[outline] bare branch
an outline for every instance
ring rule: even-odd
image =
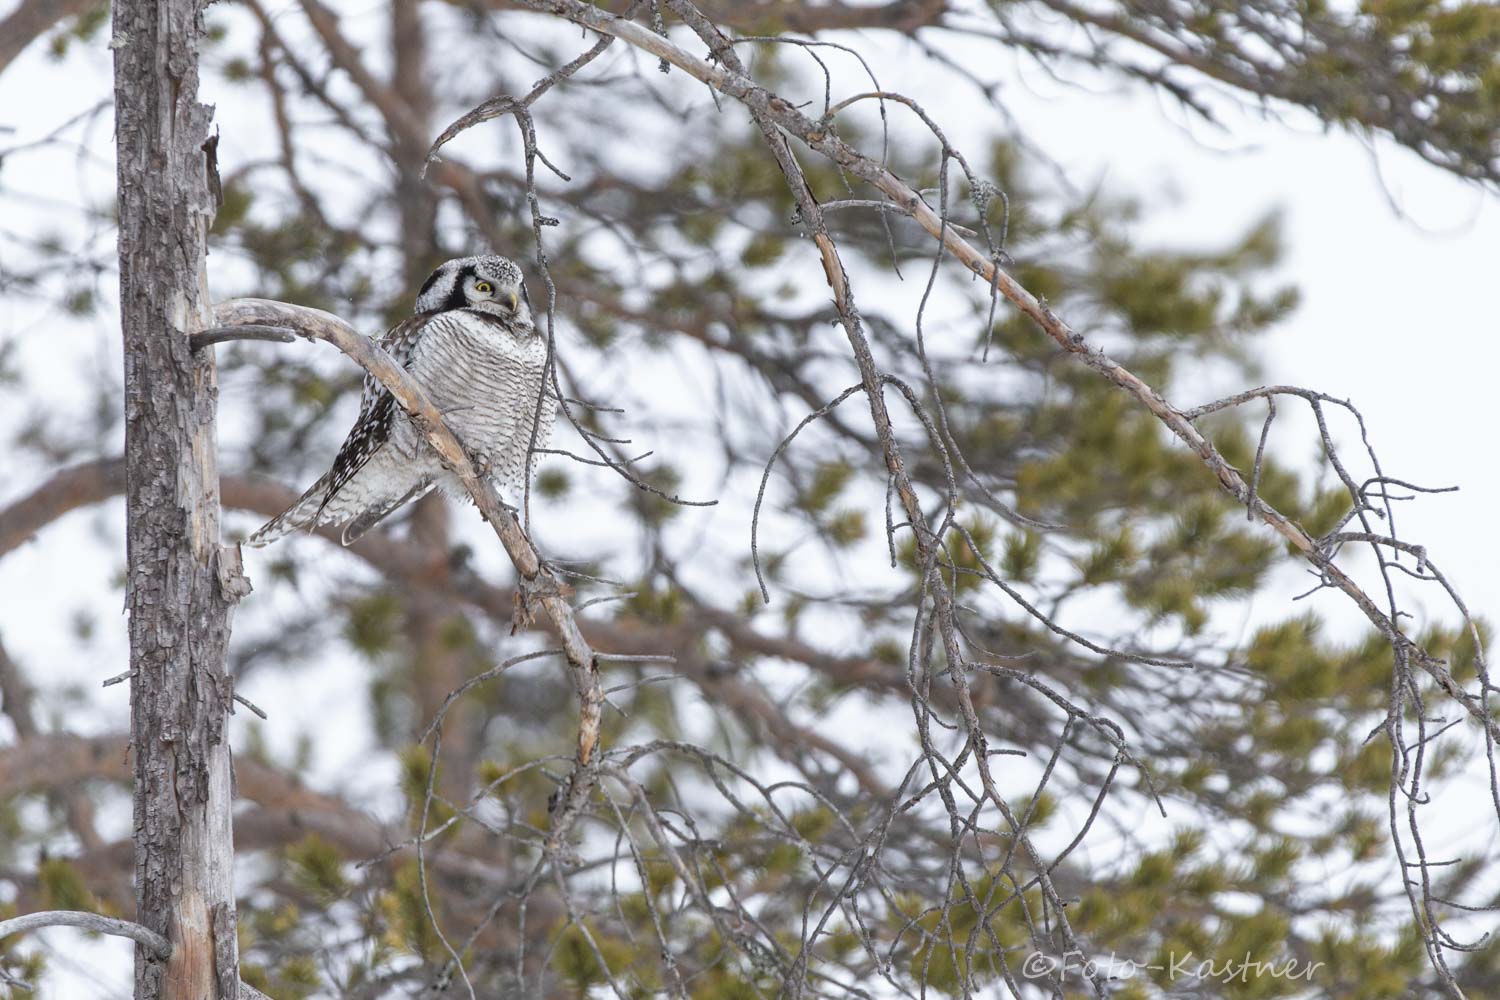
[[[233,341],[268,341],[286,343],[293,342],[296,338],[295,332],[280,327],[248,325],[231,329],[219,329],[200,332],[189,337],[190,349],[196,351],[215,344]]]
[[[66,926],[129,939],[149,949],[154,956],[164,960],[170,957],[173,948],[166,938],[143,926],[132,922],[81,911],[42,911],[0,921],[0,938],[47,926]]]

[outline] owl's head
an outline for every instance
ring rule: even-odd
[[[509,259],[494,255],[484,255],[449,260],[438,267],[423,284],[416,299],[416,312],[426,312],[470,309],[505,319],[529,323],[531,317],[525,285],[520,268]]]

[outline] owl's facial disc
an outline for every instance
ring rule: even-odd
[[[513,262],[493,254],[451,260],[439,267],[427,280],[418,295],[416,309],[421,312],[467,309],[486,313],[503,319],[530,323],[529,303],[521,271]]]
[[[464,286],[468,307],[491,312],[502,312],[508,315],[516,314],[524,297],[524,292],[515,286],[505,282],[472,275],[466,278]]]

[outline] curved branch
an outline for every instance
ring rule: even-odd
[[[39,911],[0,922],[0,938],[43,927],[54,926],[67,926],[129,939],[148,949],[157,957],[163,960],[170,958],[173,949],[169,940],[144,926],[133,922],[82,911]],[[267,996],[248,984],[239,982],[239,1000],[270,1000]]]
[[[94,504],[123,493],[125,488],[125,464],[123,458],[110,458],[82,463],[61,470],[31,492],[0,510],[0,558],[18,547],[48,524],[75,509]]]
[[[67,926],[81,928],[93,932],[128,938],[147,948],[158,958],[168,959],[172,951],[171,943],[163,936],[139,924],[83,911],[41,911],[20,916],[0,922],[0,938],[43,927],[54,926]]]
[[[289,343],[295,341],[295,332],[278,327],[246,325],[242,327],[217,329],[193,334],[189,336],[189,347],[195,352],[212,345],[225,342],[250,340]]]

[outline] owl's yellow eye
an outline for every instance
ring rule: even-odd
[[[488,281],[480,281],[475,284],[474,289],[477,293],[488,294],[493,291],[493,286]]]

